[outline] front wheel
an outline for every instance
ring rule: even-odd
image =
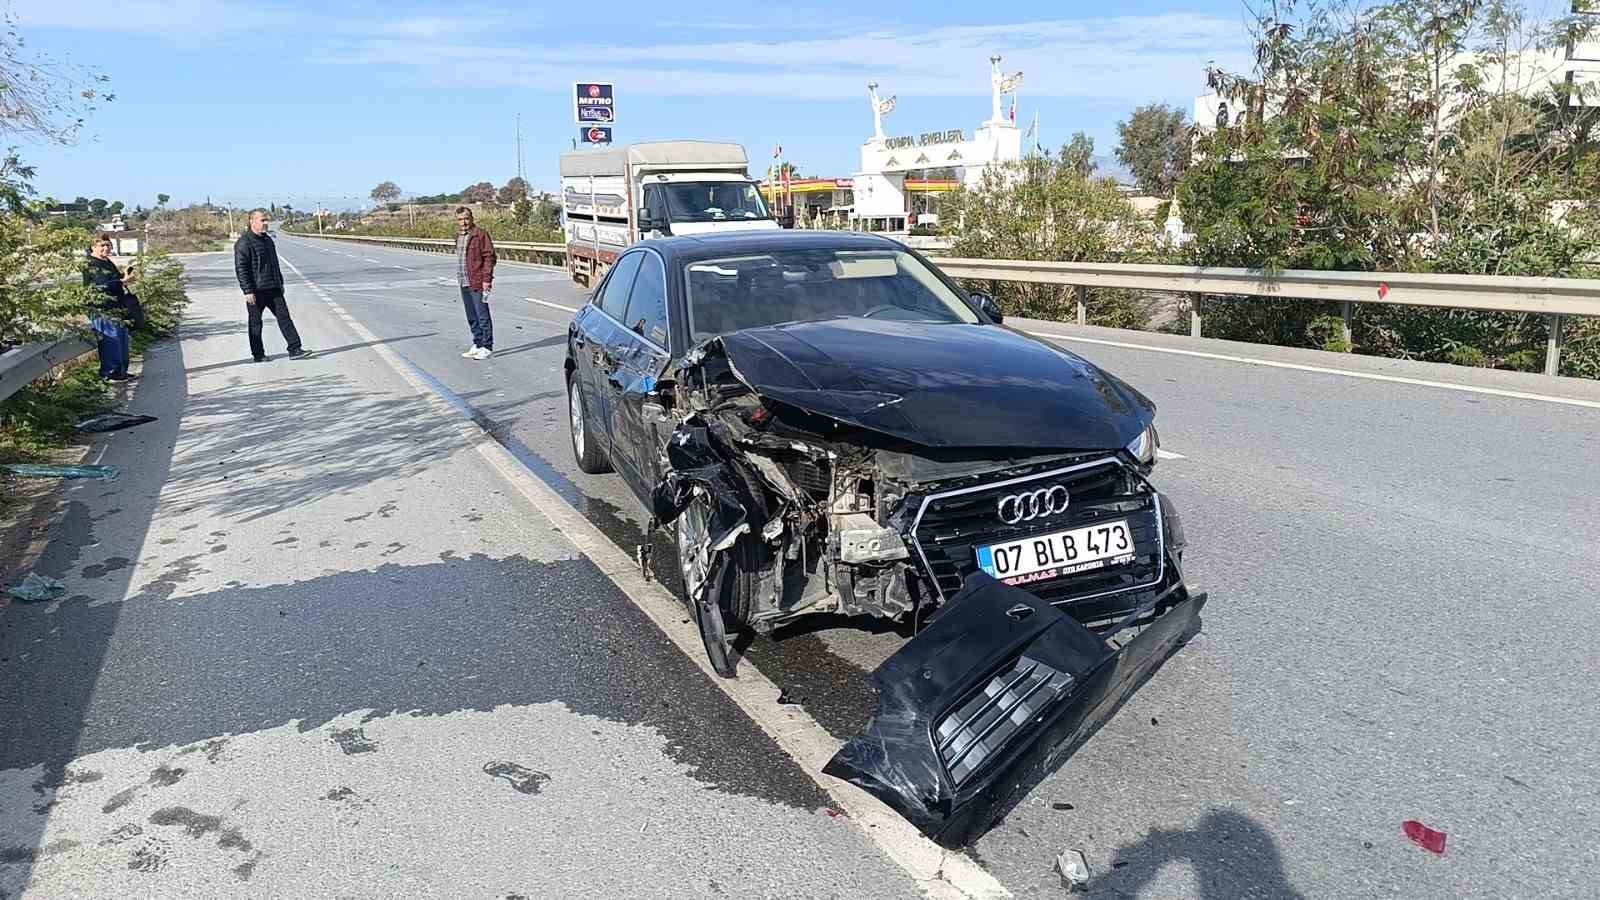
[[[574,455],[580,470],[588,474],[604,474],[612,471],[611,465],[594,440],[589,423],[589,418],[585,413],[580,385],[576,373],[569,373],[567,381],[569,406],[569,427]]]
[[[711,529],[710,503],[704,495],[697,495],[673,523],[678,563],[686,598],[693,612],[712,666],[721,676],[733,678],[735,663],[728,636],[746,630],[755,594],[759,564],[754,542],[747,535],[741,536],[730,549],[714,555],[709,549]]]

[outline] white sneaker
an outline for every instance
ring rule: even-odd
[[[476,358],[477,353],[480,348],[476,346],[473,346],[460,355],[464,358]]]
[[[480,347],[475,350],[472,358],[479,360],[486,360],[492,356],[493,351],[487,348]]]

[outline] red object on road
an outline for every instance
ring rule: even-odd
[[[1403,832],[1412,842],[1435,854],[1444,854],[1447,834],[1443,832],[1435,830],[1414,820],[1408,820],[1403,823]]]
[[[1389,286],[1385,283],[1380,283],[1378,290],[1378,295],[1380,300],[1386,298],[1389,291]]]

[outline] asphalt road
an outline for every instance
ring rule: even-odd
[[[1600,409],[1482,391],[1598,399],[1587,385],[1113,331],[1035,325],[1075,338],[1066,345],[1148,392],[1170,457],[1157,467],[1157,480],[1181,507],[1190,541],[1189,577],[1211,594],[1203,633],[1164,667],[1099,734],[973,848],[974,858],[1021,897],[1062,893],[1050,860],[1066,847],[1083,849],[1103,897],[1591,897],[1600,829],[1595,595],[1600,594]],[[584,476],[570,460],[561,373],[566,323],[582,295],[556,270],[507,266],[495,281],[496,356],[487,363],[459,358],[469,342],[448,256],[286,238],[282,257],[474,418],[625,550],[639,541],[644,514],[616,476]],[[675,661],[579,558],[546,580],[500,577],[507,559],[560,557],[529,512],[504,500],[490,526],[460,523],[422,543],[456,546],[456,557],[486,540],[473,597],[505,603],[508,590],[530,605],[574,603],[582,624],[539,646],[634,640],[653,647],[650,666],[663,694],[700,696],[716,736],[666,732],[666,748],[692,757],[693,775],[715,787],[701,794],[813,810],[805,823],[828,823],[791,762],[772,758],[769,740],[720,708],[707,682]],[[902,641],[897,633],[820,620],[750,647],[746,663],[790,690],[807,712],[839,738],[865,722],[872,704],[865,674]],[[446,717],[484,715],[495,694],[474,687],[417,687],[408,698],[337,697],[294,712],[293,690],[284,684],[271,714],[203,720],[180,730],[186,741],[216,732],[262,734],[306,716],[306,727],[334,727],[350,709],[421,709],[434,721],[433,741],[458,740]],[[402,409],[331,383],[306,406],[310,427],[349,431],[338,449],[410,475],[405,447],[429,454],[430,430],[409,425]],[[574,671],[571,651],[516,676],[514,692],[545,693],[571,706],[570,686],[615,694],[640,672],[625,652]],[[258,648],[250,669],[264,683],[347,642],[379,641],[384,631],[410,626],[411,601],[385,601],[384,629],[351,635],[358,612],[340,612],[342,629],[311,628],[282,658]],[[148,740],[160,705],[138,705],[158,670],[112,669],[131,721],[87,750]],[[461,644],[518,645],[540,626],[509,627],[502,616],[455,623],[444,638]],[[347,550],[282,573],[274,585],[305,597],[344,596],[344,585],[314,586],[320,567],[346,572]],[[492,484],[442,484],[418,500],[441,528]],[[308,288],[290,283],[309,346],[339,348],[351,342],[337,322],[316,322]],[[1451,835],[1444,857],[1432,857],[1402,837],[1402,821],[1420,820]],[[1,770],[37,763],[67,747],[7,740]],[[882,862],[846,834],[816,829],[813,836],[845,843],[863,878]],[[219,332],[219,360],[245,357],[242,334]],[[197,286],[225,285],[223,262],[197,264]],[[643,725],[607,701],[573,711]],[[727,836],[723,845],[733,859],[760,860],[761,849]],[[42,641],[49,623],[0,637],[12,654],[24,637]],[[306,376],[283,381],[284,401],[306,404]],[[1312,370],[1453,383],[1474,392]],[[366,540],[365,526],[333,528],[326,540]],[[384,596],[371,571],[354,597]],[[364,364],[365,354],[346,352],[339,373]],[[1250,357],[1291,367],[1270,368],[1214,357]]]
[[[1166,448],[1185,457],[1161,462],[1158,480],[1180,505],[1191,537],[1190,574],[1212,594],[1204,636],[1180,654],[1082,751],[976,847],[976,854],[1011,889],[1023,895],[1059,889],[1048,862],[1063,846],[1083,847],[1105,890],[1148,896],[1449,896],[1467,894],[1588,895],[1597,852],[1581,835],[1600,833],[1600,763],[1590,751],[1600,731],[1585,710],[1600,688],[1594,596],[1600,595],[1600,508],[1593,471],[1600,458],[1600,410],[1100,345],[1072,344],[1155,399]],[[467,334],[450,286],[404,284],[420,274],[449,279],[449,258],[323,242],[293,241],[285,254],[382,338],[437,328],[447,340],[412,343],[404,352],[579,490],[579,501],[631,548],[643,516],[618,478],[582,476],[571,463],[559,385],[565,323],[583,295],[558,271],[510,267],[497,279],[498,357],[484,364],[457,358]],[[751,660],[776,680],[792,680],[813,716],[838,734],[848,734],[871,709],[859,676],[897,646],[898,636],[835,626],[752,648]],[[1551,392],[1543,378],[1494,379],[1437,366],[1407,367],[1307,353],[1315,363],[1496,388]],[[1452,835],[1447,857],[1433,859],[1400,836],[1406,819],[1418,819]],[[1183,347],[1274,359],[1285,355],[1204,340]],[[1144,336],[1086,330],[1080,333],[1130,341]],[[1585,385],[1559,393],[1594,398]]]
[[[402,897],[921,896],[921,892],[828,797],[598,570],[521,498],[442,414],[304,290],[290,290],[299,326],[318,356],[291,362],[271,333],[272,363],[250,364],[242,330],[243,307],[224,256],[193,259],[195,305],[179,339],[149,353],[128,406],[160,421],[97,439],[89,459],[124,469],[117,481],[72,481],[44,511],[46,545],[32,570],[67,582],[67,595],[56,601],[0,606],[0,897]],[[446,342],[427,324],[393,346]]]

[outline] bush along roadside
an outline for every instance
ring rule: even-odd
[[[72,442],[77,423],[88,416],[111,409],[115,398],[111,385],[99,378],[97,363],[92,354],[42,376],[0,405],[0,462],[24,462],[41,460]],[[138,259],[139,274],[130,287],[139,298],[145,313],[144,326],[132,332],[136,357],[154,343],[175,334],[188,300],[183,264],[162,253],[146,253]],[[87,329],[87,312],[77,327],[89,341],[96,337]]]

